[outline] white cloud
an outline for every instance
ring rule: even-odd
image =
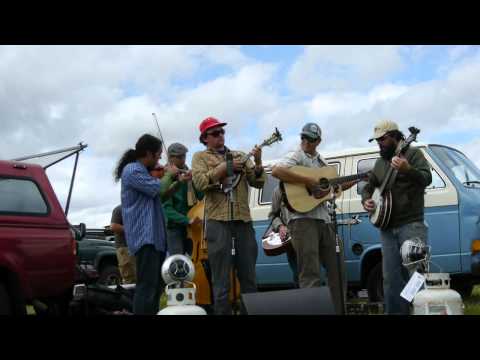
[[[288,82],[292,90],[302,95],[309,94],[320,91],[345,91],[349,89],[359,89],[364,90],[381,81],[387,76],[401,69],[403,65],[399,46],[372,46],[361,45],[357,46],[307,46],[304,52],[292,67],[288,75]]]

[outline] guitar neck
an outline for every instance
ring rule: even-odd
[[[368,173],[361,173],[359,174],[342,177],[340,177],[333,179],[330,180],[330,183],[335,184],[340,184],[360,179],[366,177]]]

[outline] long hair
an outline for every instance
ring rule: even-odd
[[[127,164],[134,162],[138,159],[146,156],[148,151],[154,154],[161,150],[162,144],[161,140],[158,138],[149,134],[143,134],[138,140],[135,146],[135,149],[129,149],[124,153],[120,159],[114,172],[115,182],[118,182],[121,178],[123,170]]]

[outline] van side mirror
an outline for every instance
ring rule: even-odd
[[[84,238],[86,235],[86,227],[85,223],[81,223],[79,224],[80,234],[81,238]]]
[[[81,240],[85,237],[86,233],[86,227],[85,223],[81,223],[78,225],[72,225],[71,227],[75,235],[75,240],[79,241]]]

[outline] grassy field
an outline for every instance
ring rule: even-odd
[[[464,311],[465,315],[480,315],[480,284],[474,287],[471,297],[464,299],[465,310]],[[166,294],[162,294],[160,301],[160,309],[166,308],[167,299]],[[371,315],[378,315],[381,310],[379,310],[375,307],[369,309]],[[27,306],[27,315],[35,315],[35,312],[32,306]],[[362,303],[362,300],[353,300],[352,303]],[[358,311],[363,311],[362,309]]]
[[[480,315],[480,285],[476,285],[472,291],[472,295],[466,299],[464,299],[465,311],[465,315]]]

